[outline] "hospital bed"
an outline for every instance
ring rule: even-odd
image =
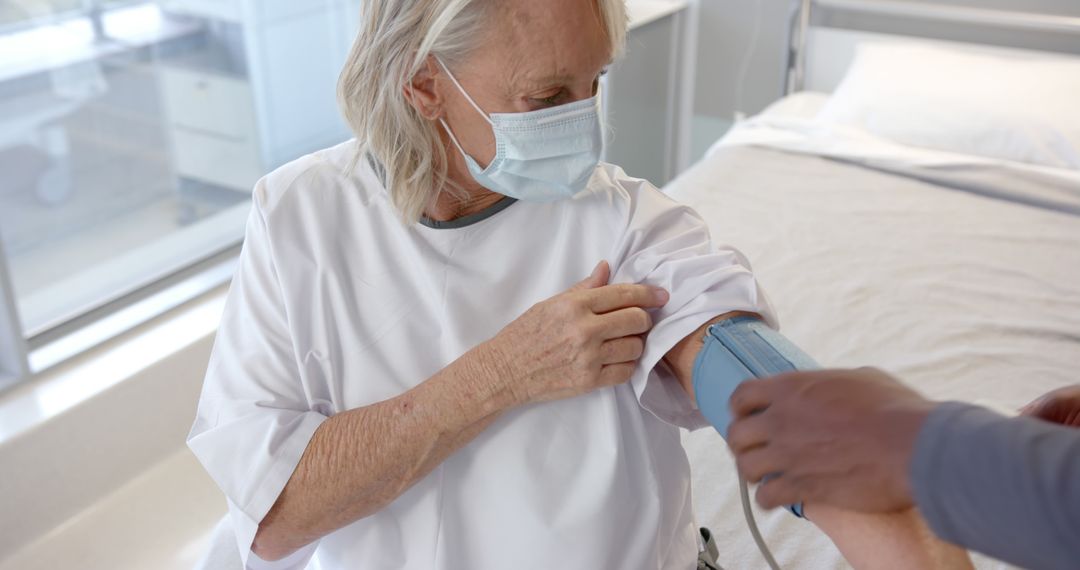
[[[777,311],[782,331],[827,367],[877,366],[894,373],[930,397],[974,402],[1012,411],[1048,390],[1080,381],[1080,112],[1073,103],[1080,92],[1080,57],[1068,52],[1080,51],[1080,18],[902,2],[807,1],[795,20],[789,94],[758,116],[736,125],[700,162],[664,188],[669,195],[694,207],[708,222],[715,241],[733,245],[747,255]],[[710,429],[684,436],[692,467],[697,522],[714,530],[725,568],[765,568],[742,518],[733,463],[722,440]],[[756,514],[763,533],[783,567],[801,569],[848,568],[838,553],[814,526],[778,511]],[[1004,564],[976,556],[978,568],[1009,568]],[[924,38],[896,32],[900,19]]]

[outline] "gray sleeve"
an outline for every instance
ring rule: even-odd
[[[1011,563],[1033,569],[1074,570],[1080,567],[1080,429],[1058,426],[1030,418],[1008,418],[978,407],[959,403],[947,403],[941,405],[931,414],[918,437],[912,463],[912,488],[916,504],[934,532],[945,540]]]

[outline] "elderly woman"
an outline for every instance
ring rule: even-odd
[[[737,253],[715,248],[701,219],[648,184],[599,161],[603,143],[597,93],[600,77],[622,46],[627,21],[622,0],[365,0],[360,33],[340,81],[341,103],[358,139],[283,166],[258,184],[241,259],[218,334],[189,445],[226,495],[244,563],[250,568],[303,568],[313,559],[321,569],[692,569],[698,564],[699,540],[691,510],[689,467],[677,430],[707,425],[693,404],[691,369],[705,325],[738,313],[773,319],[760,289]],[[930,568],[964,559],[925,538],[913,516],[869,517],[807,505],[807,516],[832,536],[856,565]]]

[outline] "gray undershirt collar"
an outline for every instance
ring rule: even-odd
[[[422,225],[434,229],[453,229],[462,228],[482,221],[502,211],[518,200],[507,196],[481,211],[448,221],[438,221],[425,216],[421,217],[419,221]],[[365,153],[368,163],[384,187],[386,183],[385,171],[381,164],[369,153]]]
[[[419,222],[424,226],[435,229],[453,229],[465,227],[479,222],[491,217],[505,209],[517,201],[517,199],[507,196],[497,202],[478,212],[447,221],[438,221],[425,216],[420,218]]]

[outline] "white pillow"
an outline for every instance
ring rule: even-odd
[[[970,52],[923,44],[862,44],[848,73],[817,118],[822,121],[855,127],[902,144],[998,159],[1080,170],[1080,62],[1061,58],[1026,58]]]

